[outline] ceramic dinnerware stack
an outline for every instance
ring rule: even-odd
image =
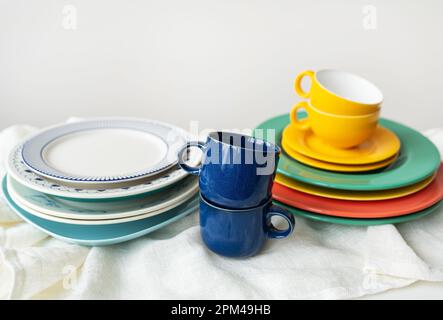
[[[305,71],[299,74],[295,81],[295,89],[300,97],[308,99],[299,103],[293,107],[290,113],[291,124],[285,128],[282,138],[282,144],[285,151],[294,159],[314,167],[342,172],[363,172],[383,168],[395,161],[400,147],[400,141],[394,132],[382,124],[379,124],[379,119],[383,97],[382,93],[376,86],[365,79],[347,72],[333,70]],[[302,90],[301,81],[306,77],[310,79],[311,85],[308,91]]]
[[[126,241],[146,234],[169,224],[198,209],[198,181],[177,166],[177,151],[190,137],[186,131],[169,124],[150,120],[113,118],[83,121],[55,126],[41,131],[17,146],[10,153],[7,164],[7,175],[3,178],[2,189],[8,204],[22,218],[47,233],[62,240],[83,245],[106,245]]]
[[[379,117],[382,98],[381,92],[367,80],[351,74],[338,71],[325,70],[318,72],[306,71],[296,78],[296,90],[300,96],[310,99],[295,105],[290,114],[275,117],[264,122],[256,128],[256,135],[265,136],[272,133],[284,149],[279,163],[273,191],[274,200],[280,204],[284,204],[292,213],[316,220],[334,223],[357,225],[372,225],[404,222],[419,218],[434,212],[440,206],[443,195],[443,169],[439,169],[440,165],[440,155],[433,143],[418,132],[399,123]],[[300,84],[304,76],[311,77],[311,89],[307,92],[303,91]]]
[[[285,238],[291,234],[294,228],[295,222],[293,215],[287,210],[272,203],[272,186],[281,149],[273,143],[242,134],[222,131],[209,133],[205,142],[194,141],[186,144],[178,153],[179,165],[187,172],[199,176],[200,196],[200,228],[202,240],[209,249],[220,255],[231,257],[248,257],[257,254],[262,248],[267,238],[278,239]],[[185,157],[193,146],[200,149],[202,153],[200,165],[194,166],[187,164]],[[274,216],[286,221],[286,227],[276,228],[271,220]]]

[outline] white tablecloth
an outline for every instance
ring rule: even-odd
[[[141,299],[199,299],[274,298],[339,299],[357,297],[408,285],[418,280],[443,281],[443,210],[420,220],[402,224],[371,227],[353,227],[314,222],[297,217],[296,233],[286,239],[268,241],[263,251],[257,256],[247,259],[229,259],[218,256],[208,251],[200,240],[197,213],[189,216],[165,228],[136,240],[114,246],[89,248],[67,244],[52,238],[18,218],[2,200],[0,204],[0,298],[25,299],[29,298],[116,299],[122,298]],[[4,160],[10,148],[34,129],[27,126],[13,126],[0,133],[0,157]],[[443,152],[443,130],[436,129],[425,132]],[[5,172],[0,166],[0,174]]]

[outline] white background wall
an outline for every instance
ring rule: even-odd
[[[70,116],[139,116],[163,120],[187,127],[190,120],[199,120],[202,127],[232,128],[252,127],[268,117],[288,111],[299,100],[293,91],[292,82],[297,73],[305,69],[334,68],[347,70],[362,75],[377,84],[385,94],[384,115],[421,129],[443,126],[443,2],[438,0],[270,0],[266,1],[228,0],[93,0],[0,0],[0,128],[16,123],[28,123],[41,126],[61,121]],[[363,26],[363,6],[370,4],[377,8],[377,29],[367,31]],[[64,5],[74,5],[77,10],[77,30],[63,29]]]

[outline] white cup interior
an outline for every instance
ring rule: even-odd
[[[316,78],[320,85],[329,91],[342,98],[364,104],[377,104],[382,102],[383,98],[382,92],[373,84],[367,80],[359,76],[346,72],[334,70],[323,70],[316,72]]]

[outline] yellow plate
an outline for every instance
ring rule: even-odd
[[[365,172],[382,168],[386,167],[392,163],[398,158],[398,154],[394,155],[394,156],[383,161],[370,164],[362,165],[344,165],[326,162],[314,159],[297,152],[290,148],[285,141],[282,141],[282,146],[285,152],[292,158],[302,163],[313,167],[331,171],[344,172]]]
[[[296,129],[293,125],[289,125],[283,130],[282,142],[292,149],[305,156],[318,160],[337,164],[358,165],[368,164],[383,161],[396,155],[400,148],[400,141],[394,133],[384,127],[378,126],[373,136],[369,139],[357,147],[346,149],[342,149],[334,147],[324,142],[313,134],[311,130],[302,131]]]
[[[375,191],[353,191],[333,189],[316,186],[296,181],[277,173],[275,180],[276,182],[289,188],[310,194],[335,199],[365,201],[383,200],[397,198],[417,192],[423,189],[431,183],[435,177],[435,174],[432,176],[418,183],[405,187],[394,189]]]

